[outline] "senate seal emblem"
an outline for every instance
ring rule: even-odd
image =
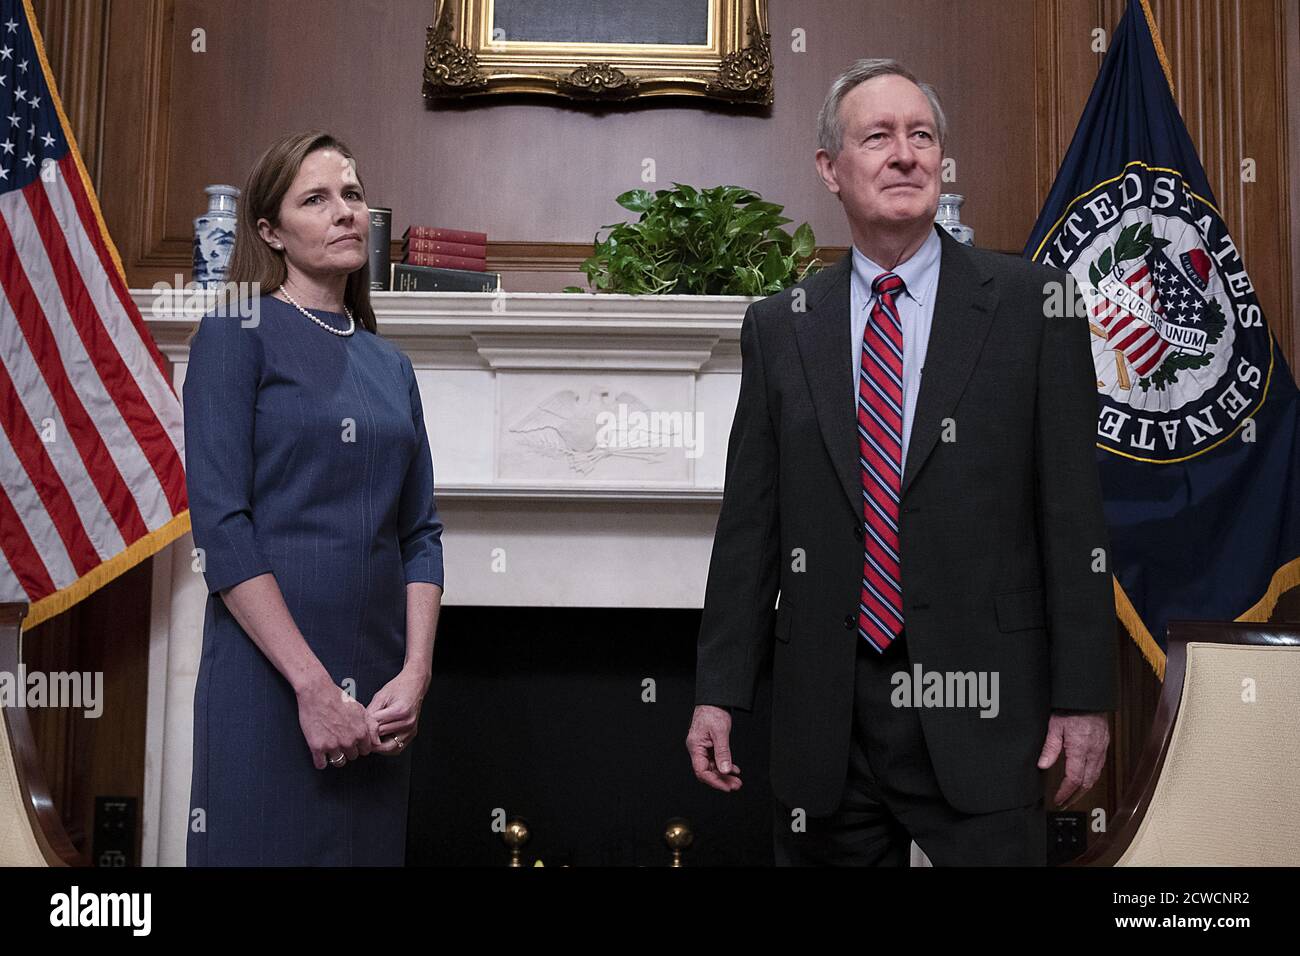
[[[1148,462],[1177,462],[1199,455],[1223,443],[1241,429],[1265,398],[1273,364],[1273,342],[1245,268],[1217,209],[1209,200],[1195,194],[1177,171],[1131,162],[1121,176],[1104,182],[1075,200],[1045,238],[1035,259],[1068,271],[1078,287],[1090,331],[1098,392],[1101,400],[1096,443],[1106,451]]]

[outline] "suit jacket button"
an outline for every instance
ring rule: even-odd
[[[856,616],[852,615],[847,615],[844,619],[843,623],[845,630],[850,630],[855,628],[857,623]]]

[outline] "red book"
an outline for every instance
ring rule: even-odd
[[[486,260],[481,258],[472,258],[416,252],[409,252],[403,259],[404,263],[416,265],[450,269],[457,269],[483,272],[487,270]]]
[[[483,245],[416,238],[412,238],[404,241],[402,246],[403,252],[414,252],[430,254],[457,256],[467,258],[486,259],[487,246]]]
[[[480,232],[440,228],[428,226],[412,225],[403,234],[403,240],[416,239],[427,239],[486,246],[487,240],[486,233]]]

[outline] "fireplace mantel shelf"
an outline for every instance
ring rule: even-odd
[[[650,507],[654,502],[717,505],[721,498],[726,443],[739,387],[741,321],[752,298],[740,296],[643,296],[579,293],[374,293],[372,297],[379,333],[411,356],[425,406],[440,501],[479,501],[498,509],[511,501],[622,502],[629,507]],[[216,307],[215,293],[142,289],[131,292],[161,350],[175,365],[178,391],[188,362],[188,341],[200,318]],[[682,428],[680,439],[657,448],[658,435],[638,445],[631,418],[638,412],[657,415],[651,427],[666,435],[674,415]],[[607,422],[622,408],[630,424],[611,453],[607,442],[593,448],[591,417]]]
[[[651,330],[736,335],[746,307],[757,299],[743,296],[672,295],[653,296],[580,293],[469,293],[371,292],[371,300],[382,334],[399,339],[422,334],[462,334],[479,330],[555,329],[578,332],[635,333]],[[215,301],[212,293],[184,293],[174,311],[166,306],[169,300],[150,289],[134,289],[130,294],[151,327],[166,332],[176,329],[191,329]]]

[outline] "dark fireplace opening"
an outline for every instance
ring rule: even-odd
[[[693,706],[696,637],[701,615],[699,610],[646,609],[450,607],[441,610],[431,681],[414,744],[407,847],[407,865],[506,865],[510,854],[494,821],[522,816],[532,832],[523,854],[524,865],[667,866],[672,858],[662,836],[669,818],[687,818],[695,839],[684,855],[685,865],[771,865],[772,801],[768,780],[770,672],[762,676],[753,714],[736,713],[733,722],[733,757],[743,771],[744,787],[732,794],[717,792],[694,779],[685,745]]]

